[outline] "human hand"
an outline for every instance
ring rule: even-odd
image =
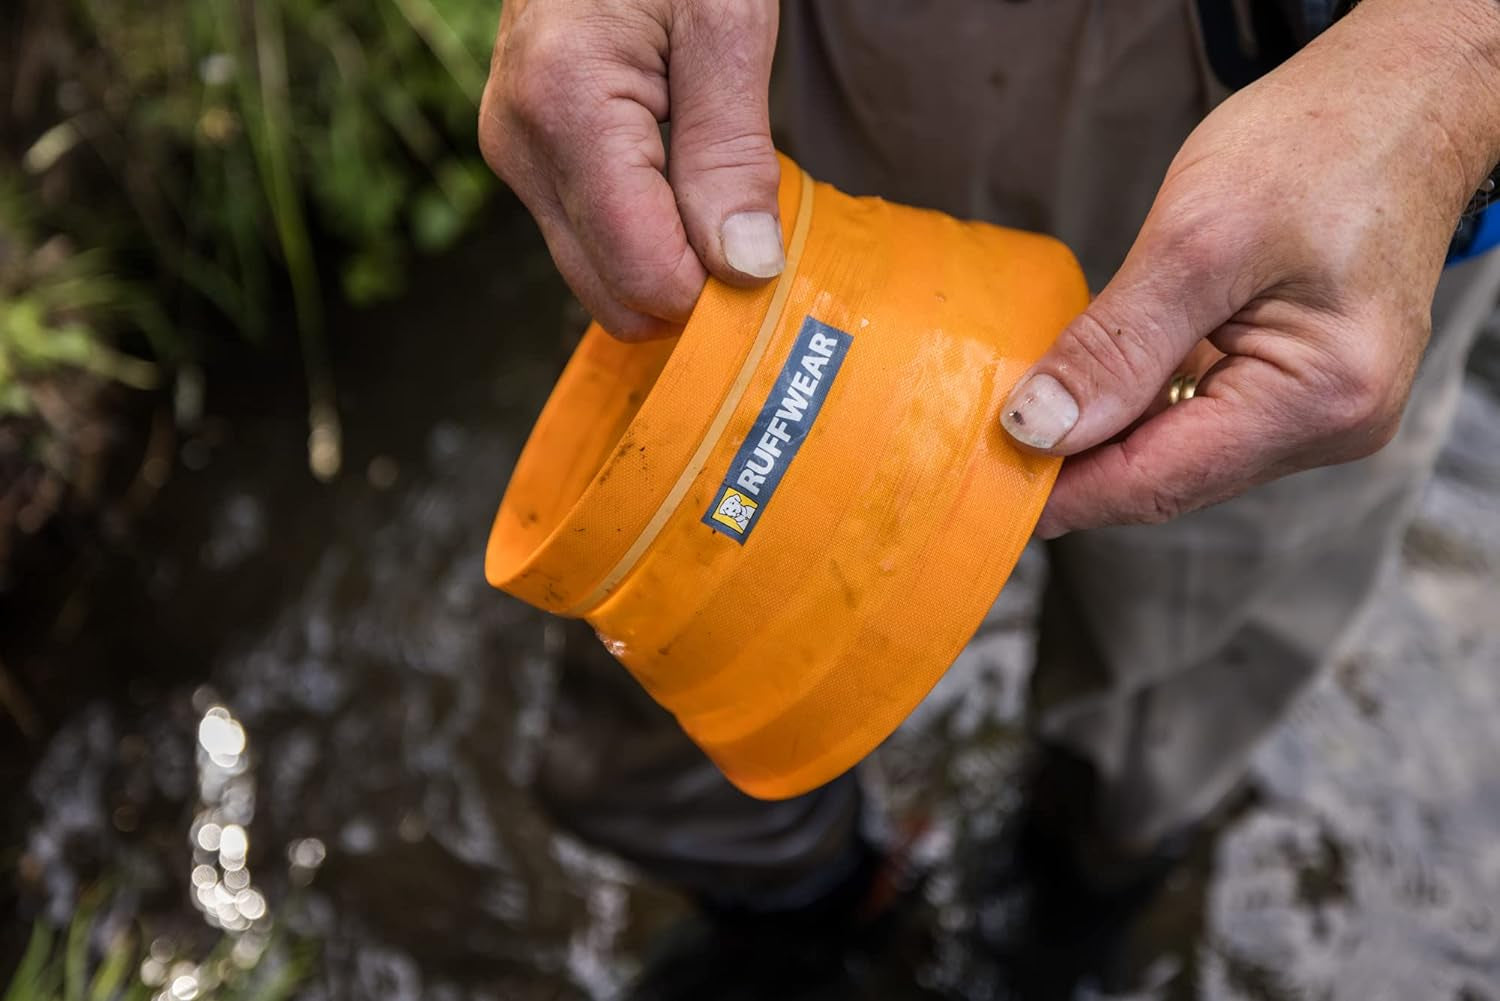
[[[1448,245],[1466,201],[1500,156],[1500,6],[1493,0],[1368,0],[1285,65],[1224,103],[1193,132],[1174,161],[1135,244],[1115,278],[1013,392],[1001,421],[1011,435],[1029,447],[1068,457],[1037,531],[1044,538],[1099,525],[1161,522],[1296,471],[1361,458],[1381,448],[1395,432],[1430,330],[1430,309]],[[1203,339],[1223,354],[1201,378],[1194,398],[1152,414],[1150,405]]]
[[[606,330],[627,340],[669,335],[690,313],[708,273],[738,285],[754,284],[779,274],[784,265],[777,199],[779,166],[769,133],[768,84],[777,26],[776,0],[506,0],[481,108],[479,138],[486,160],[535,216],[558,267],[585,307]],[[671,120],[669,158],[658,125]]]

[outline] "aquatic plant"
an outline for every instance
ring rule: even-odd
[[[138,386],[157,382],[158,370],[116,347],[124,341],[167,367],[201,352],[220,329],[263,340],[290,325],[299,339],[309,398],[309,463],[319,477],[335,475],[340,463],[339,427],[323,329],[327,290],[361,303],[399,291],[410,254],[449,245],[479,209],[492,183],[474,146],[474,119],[499,6],[496,0],[171,0],[76,0],[61,4],[29,0],[6,12],[13,60],[0,60],[0,90],[10,96],[0,116],[0,143],[10,164],[0,177],[0,266],[10,269],[0,340],[0,419],[36,413],[36,381],[64,370]]]
[[[27,948],[0,1001],[285,1001],[309,978],[316,954],[311,945],[277,939],[252,956],[236,950],[237,941],[226,935],[200,962],[177,956],[172,944],[161,938],[146,946],[133,928],[115,928],[101,917],[106,892],[97,889],[88,895],[61,936],[43,921],[35,924]]]

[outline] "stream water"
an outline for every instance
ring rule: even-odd
[[[3,873],[18,919],[0,934],[0,971],[35,917],[65,923],[87,884],[108,880],[107,922],[145,921],[159,941],[140,971],[171,993],[176,962],[226,934],[248,965],[282,932],[318,945],[301,997],[336,1000],[611,998],[629,981],[649,943],[685,911],[673,896],[553,829],[525,792],[548,721],[561,627],[484,585],[482,544],[511,462],[581,322],[527,223],[507,216],[448,258],[422,268],[399,303],[338,318],[336,368],[347,435],[345,475],[325,487],[305,473],[302,398],[283,368],[245,364],[209,380],[207,417],[179,445],[173,478],[131,533],[108,544],[80,544],[49,586],[57,600],[3,611],[5,659],[19,676],[42,680],[36,739],[6,736]],[[1079,998],[1500,1001],[1500,541],[1500,355],[1491,336],[1475,366],[1450,447],[1356,645],[1256,759],[1252,797],[1164,892],[1132,933],[1136,981],[1127,994],[1083,986]],[[999,918],[975,885],[984,846],[1015,807],[1015,768],[1041,556],[1031,552],[1004,596],[1009,624],[980,638],[906,727],[867,766],[873,788],[894,824],[922,817],[913,855],[928,872],[921,948],[873,959],[847,997],[999,997],[995,969],[973,946],[973,929]]]

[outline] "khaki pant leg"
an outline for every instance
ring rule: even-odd
[[[855,842],[862,800],[852,772],[807,795],[779,802],[761,802],[736,790],[678,725],[604,649],[586,625],[570,623],[562,675],[534,792],[558,825],[591,844],[621,856],[658,881],[723,904],[775,909],[796,907],[814,900],[849,873],[859,860]]]

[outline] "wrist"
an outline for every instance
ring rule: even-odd
[[[1450,31],[1450,43],[1461,65],[1461,74],[1465,80],[1454,98],[1462,97],[1469,106],[1469,125],[1477,131],[1475,146],[1481,157],[1482,177],[1488,177],[1500,159],[1500,0],[1448,0],[1448,16],[1443,22]]]
[[[1423,108],[1436,132],[1436,141],[1448,147],[1465,201],[1489,177],[1500,161],[1500,0],[1363,0],[1349,18],[1348,28],[1368,37],[1373,44],[1385,47],[1386,57],[1371,62],[1370,72],[1388,71],[1394,80],[1421,92]]]

